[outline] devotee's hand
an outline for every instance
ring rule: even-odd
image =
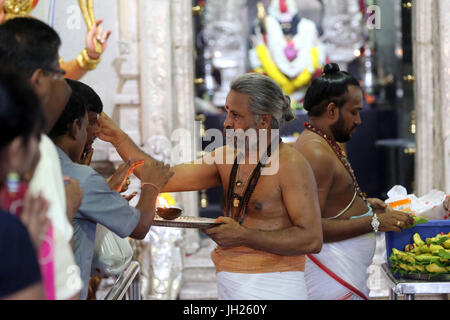
[[[380,199],[376,198],[371,198],[367,199],[372,208],[375,213],[380,214],[378,213],[383,213],[387,211],[392,211],[392,207],[391,209],[385,202]]]
[[[393,231],[399,233],[407,227],[414,224],[414,219],[409,214],[400,211],[396,211],[391,209],[390,211],[385,211],[385,213],[377,214],[378,219],[380,223],[379,229],[378,230],[382,232],[386,232]]]
[[[128,190],[129,182],[128,178],[134,170],[137,167],[144,164],[144,160],[135,161],[129,160],[128,162],[121,164],[114,174],[107,180],[107,182],[111,190],[117,191],[120,193],[124,192]]]
[[[86,47],[89,57],[95,60],[99,58],[104,51],[105,51],[107,46],[108,40],[112,32],[111,29],[105,33],[101,25],[103,23],[103,19],[99,19],[93,27],[87,32],[86,37]],[[95,47],[95,38],[102,44],[102,53],[96,52]]]
[[[166,165],[162,162],[158,161],[145,161],[145,163],[142,172],[142,183],[149,182],[155,184],[161,191],[164,187],[172,176],[173,176],[174,172],[169,169],[171,169],[170,165]]]
[[[71,222],[81,205],[83,196],[83,191],[80,186],[77,180],[73,179],[69,177],[64,177],[65,185],[66,198],[67,216],[69,222]]]
[[[120,128],[106,113],[102,112],[99,116],[97,121],[98,121],[97,131],[95,133],[98,138],[103,141],[111,143],[117,147],[120,143],[124,141],[127,137],[126,133],[121,130]]]
[[[209,229],[203,230],[206,234],[220,246],[224,248],[236,247],[241,245],[242,236],[246,229],[243,227],[233,219],[225,217],[220,217],[215,220],[216,223],[222,223],[221,225]]]
[[[127,201],[131,201],[138,193],[139,192],[134,192],[128,195],[123,195],[123,199],[124,197]]]
[[[20,219],[25,226],[28,230],[31,239],[34,246],[37,250],[39,249],[51,224],[49,220],[46,215],[49,205],[49,203],[43,198],[41,194],[37,197],[33,197],[29,192],[25,197],[24,202],[24,207],[20,217]]]

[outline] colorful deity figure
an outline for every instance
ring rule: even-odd
[[[258,17],[255,22],[254,31],[251,38],[252,46],[249,53],[249,60],[251,71],[268,75],[280,85],[285,93],[291,96],[295,109],[303,99],[308,85],[314,77],[320,73],[326,62],[326,47],[321,41],[318,29],[314,22],[299,15],[299,10],[294,0],[272,0],[266,12],[266,10],[261,2],[258,3]]]
[[[112,31],[104,32],[100,25],[104,20],[95,20],[94,11],[93,0],[78,0],[81,11],[88,27],[88,31],[86,37],[86,46],[78,56],[77,58],[71,61],[64,61],[60,59],[61,68],[66,71],[66,77],[75,80],[79,80],[89,71],[95,70],[101,60],[101,56],[105,50],[107,45],[107,41]],[[10,19],[21,17],[29,17],[34,8],[38,5],[39,0],[0,0],[0,24]]]

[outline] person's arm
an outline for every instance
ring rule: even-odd
[[[98,118],[98,128],[95,133],[98,138],[103,141],[111,143],[116,149],[116,150],[124,162],[128,162],[130,160],[146,160],[150,162],[156,162],[156,160],[149,156],[136,145],[133,141],[106,113],[102,112]],[[132,172],[141,180],[142,171],[142,167],[138,167]]]
[[[322,244],[322,231],[320,217],[320,210],[317,195],[316,185],[313,173],[307,161],[298,154],[285,163],[280,169],[279,176],[282,198],[293,226],[288,228],[274,231],[266,231],[250,229],[242,226],[232,219],[221,217],[217,219],[217,222],[224,222],[220,226],[206,230],[205,233],[207,234],[222,247],[246,246],[258,250],[281,255],[297,255],[311,253],[317,253],[321,250]]]
[[[142,176],[142,186],[140,199],[136,207],[141,213],[140,219],[136,227],[129,237],[140,240],[143,240],[147,234],[153,222],[156,209],[156,201],[160,191],[174,173],[170,171],[170,167],[161,163],[150,164],[147,160],[143,167]],[[145,184],[149,182],[152,184]]]
[[[374,231],[372,225],[371,225],[373,217],[366,217],[350,220],[339,220],[341,219],[327,220],[323,219],[322,224],[324,232],[324,242],[334,242],[348,239],[372,232]],[[398,233],[414,223],[413,218],[406,213],[398,211],[390,210],[387,207],[386,210],[380,213],[376,213],[380,224],[378,228],[378,232],[388,232],[392,231]]]
[[[333,159],[324,147],[319,144],[310,145],[300,144],[296,143],[293,147],[304,156],[310,165],[314,174],[316,181],[321,212],[324,213],[328,196],[334,181],[334,177],[335,167]],[[347,239],[367,233],[371,231],[371,217],[352,220],[330,220],[322,218],[322,222],[323,238],[324,242],[333,242]]]
[[[301,152],[303,156],[307,159],[314,173],[317,183],[320,206],[322,212],[325,210],[326,202],[334,180],[334,162],[329,153],[318,144],[314,144],[314,149],[310,146],[300,145],[296,145],[296,149]],[[322,218],[323,239],[325,243],[341,241],[369,233],[374,231],[371,225],[372,217],[365,217],[351,220],[336,219],[330,220]],[[371,199],[372,203],[375,207],[380,223],[379,231],[385,232],[390,231],[399,232],[410,224],[408,215],[400,212],[390,210],[382,205],[380,200]],[[397,221],[402,221],[399,227]]]

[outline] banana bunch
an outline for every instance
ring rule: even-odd
[[[413,239],[414,244],[408,244],[403,251],[393,248],[392,253],[389,259],[393,273],[408,274],[408,273],[436,275],[446,273],[450,273],[450,231],[447,235],[443,232],[432,238],[426,238],[424,242],[418,233],[414,234]]]

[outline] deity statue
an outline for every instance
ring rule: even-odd
[[[261,2],[257,3],[258,11],[258,16],[254,26],[254,33],[251,37],[252,46],[249,52],[249,60],[251,71],[268,75],[281,86],[285,94],[290,95],[293,103],[302,101],[307,87],[312,79],[320,73],[326,62],[326,49],[320,38],[319,32],[315,23],[309,19],[300,17],[298,8],[294,0],[272,0],[267,11]]]
[[[94,12],[93,0],[78,0],[81,11],[88,27],[88,31],[86,35],[86,46],[76,59],[69,61],[64,61],[60,58],[60,65],[62,69],[66,71],[66,77],[75,80],[81,79],[87,72],[95,69],[101,61],[101,56],[106,49],[108,39],[112,31],[104,32],[101,26],[103,19],[95,20]],[[0,0],[0,23],[18,17],[28,17],[32,11],[38,4],[39,0]]]

